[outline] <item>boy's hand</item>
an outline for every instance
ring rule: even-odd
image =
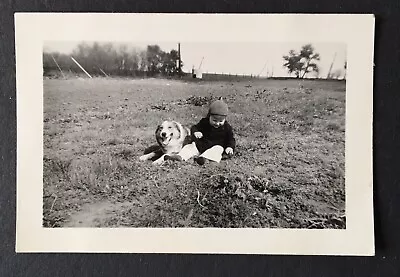
[[[195,131],[194,136],[199,139],[203,137],[203,134],[200,132],[196,132]]]
[[[231,155],[233,154],[233,149],[231,147],[227,147],[225,150],[226,154]]]

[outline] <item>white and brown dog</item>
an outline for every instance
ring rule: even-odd
[[[163,164],[165,155],[175,154],[179,153],[183,146],[190,142],[190,129],[175,121],[165,121],[160,125],[158,126],[155,133],[156,139],[158,146],[150,148],[150,152],[146,153],[139,158],[142,161],[153,160],[153,164],[158,165]]]

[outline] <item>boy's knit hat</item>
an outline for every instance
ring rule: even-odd
[[[210,105],[209,112],[210,115],[216,115],[227,116],[228,114],[228,105],[224,102],[221,100],[216,100]]]

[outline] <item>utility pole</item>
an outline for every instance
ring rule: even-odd
[[[57,66],[61,73],[64,79],[65,79],[65,76],[59,65],[52,54],[50,54],[53,60]]]
[[[258,75],[259,77],[267,65],[267,62],[266,62]],[[268,77],[268,76],[267,75],[267,77]]]
[[[204,57],[202,57],[202,59],[199,65],[198,70],[200,70],[202,64],[204,59]]]
[[[331,71],[335,60],[336,56],[337,53],[335,52],[332,63],[331,63],[329,71],[327,77],[327,79],[330,79],[331,77]]]
[[[89,78],[93,78],[92,77],[79,63],[71,56],[71,59],[79,66],[82,71],[84,71],[85,74],[86,72],[86,74]]]
[[[179,57],[178,66],[178,75],[180,76],[182,75],[182,71],[181,66],[182,66],[181,61],[181,54],[180,47],[180,43],[178,43],[178,57],[179,55],[178,59]]]

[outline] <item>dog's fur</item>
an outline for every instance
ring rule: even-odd
[[[180,123],[175,121],[165,121],[156,128],[155,134],[156,140],[158,144],[158,149],[153,146],[149,153],[142,155],[139,159],[142,161],[150,160],[154,160],[152,164],[159,165],[164,162],[164,156],[166,155],[179,153],[183,146],[189,143],[191,138],[190,133],[190,129],[184,126]]]

